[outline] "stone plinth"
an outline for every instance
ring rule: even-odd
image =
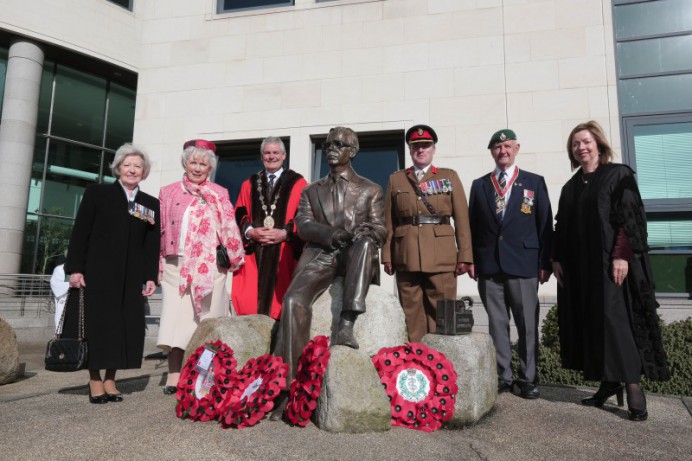
[[[343,346],[334,346],[330,348],[331,356],[324,377],[322,390],[315,413],[314,421],[319,428],[331,432],[346,432],[350,433],[379,432],[391,429],[391,407],[387,396],[369,356],[362,352]]]
[[[276,322],[272,318],[262,315],[246,315],[212,319],[207,319],[200,322],[185,351],[183,363],[185,363],[191,354],[200,346],[206,342],[212,342],[220,340],[230,346],[238,363],[238,369],[242,368],[250,358],[261,356],[270,352],[271,332]]]
[[[453,419],[444,424],[448,427],[460,427],[477,422],[493,408],[497,397],[497,375],[495,349],[490,336],[485,333],[474,332],[467,335],[451,336],[428,334],[422,338],[421,343],[444,353],[453,364],[457,373],[458,391]]]
[[[0,318],[0,385],[12,383],[18,378],[19,372],[19,354],[18,345],[15,332],[9,324],[4,320]]]
[[[354,329],[354,334],[359,344],[360,350],[371,356],[375,355],[382,347],[391,347],[402,344],[407,341],[407,336],[403,311],[397,298],[377,285],[371,285],[366,298],[366,312],[358,316]],[[330,336],[330,344],[335,334],[340,316],[343,294],[343,277],[337,277],[328,290],[319,297],[313,305],[313,315],[310,334],[311,338],[320,335]]]

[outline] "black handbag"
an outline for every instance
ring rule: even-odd
[[[230,259],[228,254],[227,249],[222,243],[219,243],[216,248],[216,262],[218,266],[226,270],[230,269],[231,265]],[[220,242],[222,242],[221,238],[217,231],[217,237]]]
[[[220,243],[216,248],[216,262],[219,267],[226,269],[230,269],[231,265],[229,256],[227,250],[225,246]]]
[[[87,367],[88,348],[86,340],[84,338],[84,291],[82,287],[79,292],[78,338],[61,338],[67,306],[67,300],[58,326],[56,330],[55,338],[50,340],[47,345],[45,357],[45,369],[49,371],[62,372],[71,372],[81,370]]]

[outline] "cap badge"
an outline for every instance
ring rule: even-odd
[[[417,133],[420,137],[421,136],[424,134],[424,130],[422,128],[418,128]]]
[[[506,134],[505,133],[501,133],[499,137],[499,138],[501,141],[505,141],[507,138]]]

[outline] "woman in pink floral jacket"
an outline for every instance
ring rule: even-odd
[[[236,270],[244,263],[244,250],[227,189],[208,180],[217,163],[213,142],[202,140],[191,140],[184,144],[182,162],[185,172],[182,180],[163,187],[159,195],[161,207],[161,253],[159,274],[163,295],[162,310],[157,345],[168,352],[168,365],[169,371],[164,394],[175,394],[180,373],[184,351],[198,324],[202,319],[227,316],[229,311],[228,292],[225,287],[227,272]],[[228,270],[217,265],[216,257],[218,244],[223,244],[227,250],[231,266]]]

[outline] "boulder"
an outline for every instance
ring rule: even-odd
[[[235,316],[222,318],[206,319],[200,322],[185,351],[183,363],[185,363],[191,354],[200,346],[209,341],[213,342],[219,339],[230,346],[238,363],[238,369],[242,368],[250,358],[261,356],[270,352],[271,334],[276,323],[272,318],[262,315],[248,315],[244,316]]]
[[[454,417],[444,425],[451,428],[460,427],[475,423],[491,410],[495,403],[497,396],[497,375],[495,349],[491,338],[488,333],[473,332],[467,335],[451,336],[428,334],[422,338],[421,343],[444,353],[453,364],[458,376],[457,383],[459,388],[456,400]]]
[[[9,324],[0,317],[0,385],[12,383],[19,377],[19,354],[18,345],[15,332]]]
[[[407,335],[403,311],[397,298],[379,286],[371,284],[366,299],[366,313],[359,315],[354,327],[354,334],[359,344],[360,350],[371,356],[375,355],[382,347],[391,347],[402,344],[407,341]],[[313,313],[310,334],[310,338],[320,335],[326,335],[333,340],[340,317],[343,295],[343,277],[337,277],[332,284],[315,302],[312,309]]]
[[[388,398],[370,358],[366,353],[343,346],[330,347],[331,355],[324,377],[323,385],[314,418],[315,424],[321,429],[331,432],[361,433],[368,432],[379,432],[391,429],[391,408]]]

